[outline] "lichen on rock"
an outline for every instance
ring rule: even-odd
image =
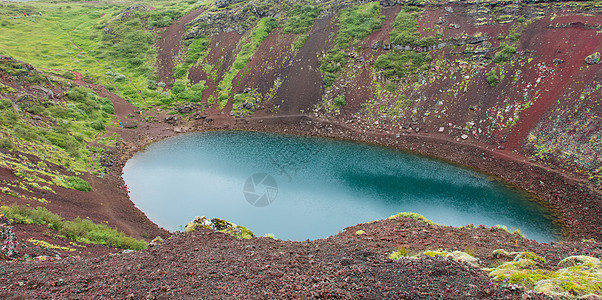
[[[601,56],[600,52],[596,52],[590,55],[585,58],[585,62],[589,65],[598,64],[600,61]]]
[[[212,218],[210,219],[204,216],[200,217],[198,215],[195,219],[188,223],[185,228],[185,232],[189,232],[193,231],[197,228],[206,228],[225,233],[229,234],[236,238],[245,239],[249,239],[255,236],[252,231],[242,226],[237,225],[233,223],[222,219],[216,218]]]
[[[4,258],[9,259],[14,259],[20,256],[18,252],[15,249],[17,245],[15,234],[12,226],[8,226],[8,221],[5,217],[0,215],[0,259]]]
[[[576,255],[574,256],[566,257],[558,263],[559,268],[564,268],[577,266],[587,264],[598,265],[598,266],[602,265],[602,263],[600,259],[594,257],[582,255]]]
[[[539,268],[540,263],[546,261],[540,257],[531,252],[524,252],[516,256],[514,261],[504,263],[497,267],[490,270],[489,276],[493,277],[497,280],[519,285],[553,297],[569,298],[577,296],[593,295],[602,296],[602,265],[599,259],[587,256],[571,256],[564,259],[559,263],[560,269],[555,271]]]

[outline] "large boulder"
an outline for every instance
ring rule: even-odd
[[[189,232],[193,231],[197,228],[206,228],[226,233],[231,235],[237,238],[242,238],[246,239],[254,237],[253,232],[242,226],[237,225],[231,222],[221,219],[217,218],[213,218],[209,219],[204,216],[201,217],[197,216],[194,220],[190,222],[186,225],[185,232]]]
[[[571,267],[588,264],[595,265],[602,265],[602,262],[598,258],[587,256],[581,255],[578,255],[574,256],[570,256],[560,261],[558,265],[561,268],[566,268]]]
[[[20,256],[18,252],[15,249],[17,245],[15,234],[12,226],[8,226],[8,222],[7,219],[0,215],[0,259],[4,258],[5,259],[14,259]]]

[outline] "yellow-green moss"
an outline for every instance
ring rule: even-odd
[[[416,220],[432,225],[439,225],[419,214],[411,212],[401,212],[399,213],[391,216],[386,219],[390,220],[401,217],[406,218],[408,218]]]
[[[411,255],[411,253],[409,249],[405,247],[401,247],[391,253],[390,253],[388,257],[393,260],[397,260],[403,257],[410,257]]]
[[[536,268],[539,262],[545,262],[544,259],[531,252],[523,252],[518,255],[514,261],[505,263],[496,268],[492,269],[489,275],[497,280],[520,285],[526,288],[541,292],[553,297],[568,297],[581,296],[592,294],[602,297],[602,266],[599,259],[585,256],[574,256],[563,259],[559,265],[565,267],[555,271]]]
[[[75,251],[77,250],[69,247],[60,246],[49,243],[45,241],[33,239],[28,239],[27,241],[32,244],[38,246],[50,249],[54,249],[66,251]]]

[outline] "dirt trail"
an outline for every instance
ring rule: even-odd
[[[185,32],[185,24],[193,20],[201,14],[205,10],[202,8],[193,11],[174,22],[162,32],[160,33],[160,37],[156,42],[155,46],[158,50],[157,61],[157,68],[159,76],[159,81],[169,84],[173,82],[173,69],[175,65],[175,60],[178,56],[183,46],[181,42],[182,37]]]

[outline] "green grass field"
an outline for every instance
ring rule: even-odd
[[[115,88],[115,92],[138,107],[146,107],[160,104],[161,94],[151,82],[156,82],[157,78],[154,64],[157,53],[153,45],[157,37],[155,28],[167,26],[175,19],[194,9],[213,3],[207,0],[200,1],[142,1],[146,8],[135,11],[132,15],[121,20],[120,13],[133,4],[114,1],[92,2],[46,2],[36,1],[35,4],[18,2],[0,4],[0,55],[7,55],[31,64],[38,69],[63,72],[67,70],[79,72],[86,78],[100,84]],[[106,28],[110,28],[113,34],[107,34]]]

